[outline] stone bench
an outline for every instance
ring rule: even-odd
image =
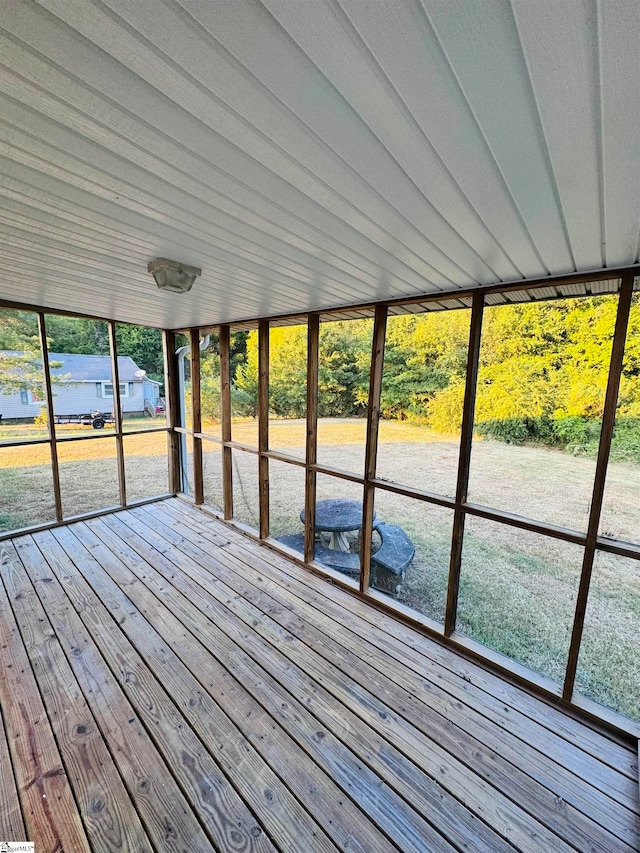
[[[370,583],[378,589],[395,594],[404,578],[405,571],[415,556],[415,546],[407,534],[400,526],[379,522],[374,526],[381,538],[381,548],[371,556],[371,564]]]
[[[360,558],[358,554],[331,549],[321,545],[316,542],[315,547],[315,559],[322,564],[353,576],[358,576],[360,569]],[[304,553],[304,538],[303,534],[290,534],[278,538],[278,542],[294,550]]]
[[[370,582],[373,587],[395,595],[404,578],[405,571],[415,556],[415,546],[405,531],[399,526],[377,521],[374,526],[381,538],[381,548],[371,556],[371,567]],[[360,568],[360,558],[358,554],[331,549],[315,543],[315,559],[320,563],[349,575],[358,577]],[[304,534],[291,534],[278,538],[279,542],[294,550],[304,553]]]

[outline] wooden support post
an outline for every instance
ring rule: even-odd
[[[204,504],[203,457],[202,440],[198,434],[202,432],[201,409],[200,342],[199,328],[190,329],[191,359],[191,397],[192,411],[193,455],[194,499],[196,505]]]
[[[444,631],[446,637],[454,632],[456,623],[465,518],[463,507],[467,497],[473,432],[473,426],[479,362],[484,301],[482,292],[476,292],[473,296],[464,398],[461,431],[460,451],[452,539],[447,600]]]
[[[319,315],[311,313],[308,317],[307,374],[306,448],[305,505],[304,561],[310,563],[314,560],[315,552],[315,518],[316,496],[316,473],[312,467],[317,463],[317,427],[318,393],[319,335]]]
[[[182,490],[179,435],[174,428],[179,425],[179,398],[177,369],[175,352],[176,348],[176,340],[174,331],[163,330],[163,350],[165,370],[165,400],[167,419],[167,424],[169,429],[168,438],[169,492],[175,495]]]
[[[361,558],[360,573],[360,591],[365,593],[369,586],[369,582],[375,495],[375,487],[371,481],[375,479],[378,442],[381,396],[387,316],[387,305],[377,305],[375,311],[368,405],[365,463],[365,475],[363,517],[360,553]]]
[[[55,425],[53,398],[48,355],[48,346],[46,336],[45,314],[38,312],[38,323],[45,387],[51,462],[56,516],[56,521],[60,523],[63,519],[63,511],[61,494]]]
[[[110,350],[113,387],[113,414],[115,425],[115,430],[120,504],[125,507],[127,503],[126,494],[126,484],[124,450],[124,446],[122,430],[122,414],[119,377],[119,368],[117,356],[117,345],[114,321],[108,321],[108,328]]]
[[[633,271],[626,271],[622,277],[605,400],[596,469],[587,534],[574,620],[563,689],[563,697],[566,701],[572,698],[583,630],[603,500],[607,469],[616,416],[617,401],[624,356],[625,344],[635,276]]]
[[[223,443],[222,454],[222,466],[224,506],[224,519],[233,519],[233,490],[232,467],[232,448],[225,443],[231,441],[231,408],[230,385],[230,331],[228,325],[222,325],[219,332],[220,350],[221,407],[221,435]]]
[[[259,349],[258,406],[259,428],[258,444],[260,453],[259,460],[259,534],[261,539],[266,539],[269,535],[269,459],[265,454],[269,448],[269,342],[270,328],[268,320],[261,320],[259,326]]]

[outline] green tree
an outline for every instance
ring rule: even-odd
[[[49,350],[53,352],[79,354],[110,355],[108,324],[103,321],[55,315],[46,315],[46,328]],[[130,324],[116,323],[116,343],[119,355],[128,355],[151,378],[163,384],[164,378],[164,366],[162,342],[162,334],[159,329]]]
[[[298,418],[304,417],[306,409],[306,348],[307,330],[306,326],[283,326],[270,329],[270,386],[269,391],[271,411],[275,414],[283,417]]]
[[[11,395],[27,390],[43,398],[45,387],[37,316],[30,312],[0,309],[0,394]],[[52,383],[63,383],[66,377],[52,376]],[[50,362],[51,367],[61,367],[61,362]]]
[[[0,309],[0,350],[25,350],[40,353],[40,343],[37,316],[32,313],[23,311]]]
[[[319,349],[319,365],[318,384],[319,392],[318,415],[322,417],[341,416],[345,417],[360,416],[366,413],[369,379],[369,366],[371,355],[372,325],[370,320],[353,320],[349,321],[334,321],[320,324]]]
[[[321,417],[362,415],[366,410],[368,391],[372,325],[368,320],[330,322],[321,324],[319,346],[319,405],[318,412]],[[306,407],[306,360],[304,356],[306,331],[303,326],[275,327],[270,332],[270,401],[273,413],[287,417],[302,417]],[[257,412],[258,378],[258,331],[247,333],[244,359],[239,356],[232,382],[233,401],[236,412],[254,417]]]
[[[155,328],[117,323],[116,328],[116,344],[119,355],[129,355],[141,369],[146,371],[148,377],[161,383],[164,383],[164,363],[161,331]]]
[[[44,387],[42,363],[39,353],[25,351],[18,353],[13,353],[0,352],[0,393],[7,395],[12,395],[23,390],[29,390],[41,398],[44,393]]]
[[[238,366],[246,362],[247,352],[247,341],[250,333],[247,331],[235,331],[230,336],[230,374],[232,381],[236,375]]]
[[[618,417],[640,417],[640,295],[635,294],[632,302],[627,333],[626,346],[618,402]]]
[[[219,339],[217,335],[211,335],[209,345],[205,350],[200,352],[201,409],[202,417],[205,422],[219,422],[221,417],[220,361],[219,356]]]
[[[50,351],[60,353],[67,353],[109,355],[108,325],[103,321],[57,315],[47,315],[45,319],[46,332]]]
[[[589,299],[571,299],[542,303],[527,303],[485,309],[476,409],[476,422],[500,419],[579,416],[584,417],[601,417],[607,379],[617,299],[606,296]]]
[[[256,417],[258,409],[258,330],[253,330],[243,335],[242,344],[234,351],[236,365],[231,384],[232,405],[236,414],[252,417]]]
[[[464,380],[467,356],[469,325],[469,311],[448,311],[392,317],[388,320],[383,383],[382,404],[382,417],[402,419],[409,417],[426,419],[433,418],[432,406],[439,394],[450,386]]]

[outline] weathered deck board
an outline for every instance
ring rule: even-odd
[[[10,752],[3,720],[0,715],[0,769],[0,802],[2,806],[0,810],[0,837],[4,839],[10,838],[17,839],[26,839],[26,834],[19,797],[14,776]]]
[[[167,667],[171,670],[171,679],[164,681],[174,696],[180,696],[179,707],[187,720],[171,719],[173,730],[184,732],[188,739],[190,725],[240,789],[244,785],[244,791],[273,834],[284,840],[285,849],[295,850],[294,839],[287,836],[286,828],[292,825],[316,839],[316,850],[336,850],[316,825],[288,794],[277,778],[248,745],[234,724],[204,692],[200,684],[162,643],[162,638],[153,632],[145,618],[141,618],[130,600],[100,569],[94,557],[84,553],[81,544],[67,530],[64,535],[56,531],[67,549],[66,555],[74,554],[85,569],[90,568],[91,586],[68,559],[64,583],[71,600],[89,627],[103,615],[92,611],[105,609],[101,602],[107,602],[112,612],[126,613],[126,618],[117,621],[126,636],[118,637],[116,632],[94,631],[93,637],[106,655],[115,656],[116,663],[126,661],[126,678],[121,680],[129,698],[140,714],[147,715],[150,670],[142,656],[160,672]],[[219,772],[206,765],[207,754],[200,748],[199,764],[202,769],[198,776],[207,782],[207,799],[213,799],[213,783],[222,788]],[[257,842],[263,835],[250,825],[249,830],[252,839],[246,849],[269,848],[268,840]],[[225,815],[226,822],[234,815],[230,807]],[[191,754],[198,755],[198,750],[191,745]],[[162,707],[165,701],[161,698],[155,702]]]
[[[579,839],[582,846],[605,851],[615,849],[631,851],[635,846],[635,837],[625,838],[626,824],[613,821],[612,832],[603,832],[600,824],[547,788],[540,783],[542,756],[537,755],[536,779],[496,752],[499,747],[513,761],[519,761],[519,754],[513,749],[509,750],[505,736],[499,740],[488,731],[480,732],[489,746],[470,736],[459,724],[461,715],[448,705],[439,712],[433,695],[429,694],[429,704],[422,702],[381,673],[394,671],[394,661],[370,649],[366,649],[352,634],[342,647],[328,633],[323,633],[313,627],[314,611],[296,614],[293,599],[276,601],[259,590],[252,591],[248,584],[240,588],[244,598],[260,603],[261,611],[242,600],[227,604],[248,624],[259,622],[255,629],[297,662],[304,661],[307,671],[321,673],[325,684],[341,670],[374,695],[367,697],[365,707],[369,708],[379,699],[378,717],[393,719],[393,708],[402,707],[406,724],[398,720],[391,741],[403,743],[410,725],[448,751],[453,760],[464,763],[477,775],[501,790],[508,790],[514,803],[523,804],[536,821],[549,827],[552,832],[565,839]],[[238,584],[231,572],[221,569],[214,558],[161,523],[150,514],[133,513],[147,521],[159,541],[168,541],[175,547],[174,562],[203,584],[202,596],[207,597],[211,572],[220,581],[211,590],[220,603],[229,598],[232,591],[223,582]],[[610,800],[593,796],[586,805],[606,825],[612,812]],[[498,795],[493,794],[504,814],[511,814],[515,833],[519,825],[526,827],[526,818],[509,804],[500,803]],[[580,794],[569,773],[564,783],[576,797]],[[551,842],[538,830],[540,849]],[[334,665],[326,672],[321,656]],[[459,798],[467,794],[468,790],[452,790]],[[298,644],[291,642],[293,634],[303,641]],[[419,747],[423,755],[428,748],[428,743]],[[283,632],[275,622],[291,629]],[[396,678],[401,665],[395,662]],[[136,526],[139,535],[144,536],[144,530]],[[473,726],[474,720],[467,715],[467,722]],[[529,841],[530,848],[534,850],[535,842]],[[383,727],[388,733],[392,723]],[[338,693],[345,704],[347,699]]]
[[[200,635],[208,633],[215,634],[215,648],[226,649],[225,658],[234,660],[234,673],[242,684],[249,685],[255,698],[260,698],[272,715],[276,716],[303,748],[341,784],[344,791],[354,799],[362,809],[376,819],[387,834],[408,849],[422,850],[426,842],[433,849],[448,849],[430,827],[413,815],[404,802],[385,787],[373,772],[357,759],[328,731],[317,731],[318,723],[298,700],[295,694],[283,692],[276,678],[271,678],[269,673],[277,675],[281,666],[290,666],[285,658],[280,661],[277,652],[262,645],[268,656],[261,666],[251,638],[243,638],[244,626],[233,634],[220,632],[192,608],[188,618]],[[232,653],[234,639],[241,648]],[[412,827],[414,840],[412,845],[410,831]],[[177,573],[172,569],[174,580]],[[143,556],[144,548],[138,552]]]
[[[358,634],[326,618],[311,604],[279,586],[265,561],[254,561],[251,569],[226,549],[216,548],[204,556],[199,546],[208,544],[196,527],[186,527],[181,516],[171,516],[169,526],[179,534],[195,530],[189,542],[179,543],[158,517],[136,513],[140,519],[146,519],[158,535],[170,536],[175,544],[219,577],[234,584],[240,576],[244,583],[242,594],[294,634],[301,623],[305,630],[298,635],[307,643],[311,643],[310,625],[321,629],[314,647],[340,664],[340,659],[350,659],[356,670],[365,669],[379,697],[393,690],[389,682],[404,688],[410,695],[397,697],[391,701],[415,706],[414,698],[436,710],[450,722],[462,726],[482,743],[497,749],[515,765],[544,785],[550,785],[553,795],[573,804],[576,808],[596,817],[615,834],[628,832],[629,816],[619,817],[615,804],[620,803],[632,811],[638,803],[635,783],[625,775],[597,763],[593,758],[557,739],[543,738],[544,745],[551,748],[555,760],[551,764],[535,746],[537,733],[549,733],[531,720],[527,730],[513,731],[505,724],[496,728],[496,713],[485,717],[470,705],[469,691],[462,688],[453,696],[438,685],[428,681],[399,658],[365,643]],[[507,708],[498,707],[500,717],[515,715]],[[427,709],[418,705],[415,711],[420,718]],[[584,829],[590,834],[594,828],[587,824]],[[629,843],[636,844],[635,838],[631,837]]]
[[[163,760],[156,750],[135,709],[127,700],[117,680],[109,670],[89,634],[61,590],[54,568],[55,559],[49,551],[47,561],[51,569],[51,581],[40,586],[39,593],[60,643],[68,650],[72,669],[90,704],[97,724],[134,801],[154,848],[181,853],[186,849],[209,851],[211,846],[199,822]],[[126,671],[126,658],[122,663]]]
[[[479,821],[453,797],[448,796],[439,783],[411,763],[394,747],[331,695],[321,684],[330,674],[324,671],[313,681],[304,670],[297,667],[275,648],[270,648],[246,633],[246,627],[233,618],[232,614],[221,611],[224,617],[218,621],[225,626],[226,637],[216,633],[216,646],[227,644],[230,638],[242,643],[251,658],[239,651],[232,655],[235,670],[243,683],[254,676],[262,683],[279,681],[290,691],[285,700],[288,705],[295,703],[295,696],[304,697],[304,704],[339,738],[392,785],[420,812],[431,819],[441,831],[462,847],[495,852],[514,848]],[[144,542],[144,526],[133,523],[142,536],[136,536],[123,525],[104,524],[118,531],[118,537],[130,544],[137,554],[154,562],[167,580],[177,580],[176,564],[164,565]],[[221,592],[229,608],[237,603],[228,589]],[[258,628],[259,615],[250,617],[252,627]],[[293,637],[283,637],[281,642],[290,648]],[[195,617],[197,626],[207,625],[197,613]],[[196,598],[207,597],[208,593],[201,589]],[[105,533],[96,525],[91,525],[99,535]],[[262,666],[256,677],[256,662]],[[392,804],[396,798],[388,797]],[[423,841],[428,839],[426,832]]]
[[[640,848],[636,751],[580,723],[437,644],[180,501],[169,501],[12,540],[0,554],[0,761],[10,768],[0,781],[0,832],[16,840],[21,832],[43,850],[104,851],[112,850],[282,851],[480,851],[581,851],[629,853]],[[91,803],[99,801],[103,812],[91,815]]]
[[[15,777],[22,803],[22,811],[28,839],[38,839],[40,848],[47,851],[66,850],[90,853],[90,848],[57,745],[29,661],[4,585],[0,583],[0,702],[13,761]],[[0,565],[3,577],[11,555],[5,542],[0,551]]]
[[[308,755],[315,730],[311,727],[306,749],[297,743],[291,729],[299,722],[292,716],[289,726],[279,726],[274,713],[288,717],[284,697],[278,697],[275,710],[266,695],[268,684],[261,684],[261,700],[257,701],[252,694],[249,674],[243,670],[239,674],[236,662],[246,657],[240,645],[234,646],[226,641],[225,636],[217,627],[199,619],[199,610],[164,582],[164,577],[147,564],[126,552],[126,563],[119,560],[90,533],[87,525],[76,525],[72,529],[81,541],[89,547],[110,577],[120,585],[126,585],[128,596],[152,626],[164,628],[168,636],[167,642],[186,665],[201,676],[203,687],[215,696],[228,713],[234,713],[244,734],[292,784],[306,807],[339,847],[362,851],[394,849],[362,810],[358,809]],[[348,773],[350,785],[359,785],[358,771],[362,772],[362,767],[340,767],[337,761],[329,766],[336,772]],[[328,750],[323,737],[319,739],[323,754]],[[206,645],[211,645],[212,653],[207,652]],[[171,610],[162,603],[170,603]],[[143,582],[137,585],[135,577]]]
[[[210,837],[220,848],[265,851],[274,850],[234,790],[226,781],[200,741],[194,734],[185,718],[179,714],[169,696],[150,670],[141,664],[135,650],[124,638],[116,623],[99,600],[91,596],[88,585],[72,563],[71,554],[66,555],[61,545],[71,545],[77,555],[82,551],[67,530],[60,530],[57,546],[51,534],[40,534],[38,540],[43,543],[49,563],[60,582],[60,586],[47,585],[51,606],[69,606],[62,587],[66,589],[78,615],[69,614],[69,621],[79,628],[81,622],[88,631],[114,676],[119,678],[123,691],[188,798],[189,804],[195,804],[200,820]],[[118,615],[118,621],[131,619],[130,606],[125,596],[118,600],[110,595],[107,600]],[[84,559],[85,566],[92,560],[88,555]],[[163,738],[158,737],[159,730],[166,734]]]
[[[222,546],[234,561],[244,563],[252,572],[265,575],[318,610],[376,647],[392,653],[394,658],[403,661],[410,669],[421,672],[426,666],[451,695],[483,714],[503,728],[518,735],[524,743],[535,743],[586,781],[604,776],[604,784],[614,799],[633,800],[632,787],[627,780],[636,781],[638,774],[638,759],[626,748],[479,667],[455,655],[389,616],[369,607],[338,588],[333,588],[329,597],[322,590],[323,581],[266,547],[257,550],[241,535],[225,526],[212,528],[203,513],[185,513],[180,506],[168,501],[158,505],[159,509],[172,515],[210,543]],[[608,774],[604,763],[613,771]]]
[[[94,845],[105,851],[130,851],[134,853],[151,853],[152,848],[76,679],[23,566],[34,560],[41,565],[40,555],[32,542],[25,538],[17,541],[18,552],[13,554],[15,558],[3,566],[3,579],[14,606],[15,613],[22,630],[22,636],[67,772],[87,834]],[[48,583],[51,579],[48,572],[42,580]]]

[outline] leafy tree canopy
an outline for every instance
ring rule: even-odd
[[[22,390],[29,390],[42,396],[44,386],[37,315],[22,311],[0,310],[0,394],[11,395]]]
[[[528,419],[600,418],[602,413],[618,299],[610,296],[486,307],[484,315],[475,422],[481,430],[483,424]],[[470,317],[469,309],[394,316],[388,318],[381,406],[383,418],[417,419],[442,432],[456,432],[459,428],[464,394]],[[357,416],[366,412],[372,335],[372,320],[321,323],[319,369],[319,416]],[[305,409],[306,375],[306,326],[272,328],[270,335],[270,410],[277,416],[302,417]],[[636,296],[632,307],[620,394],[619,416],[640,416],[640,306]],[[232,376],[237,410],[253,415],[257,407],[257,332],[250,332],[244,358],[240,354]]]

